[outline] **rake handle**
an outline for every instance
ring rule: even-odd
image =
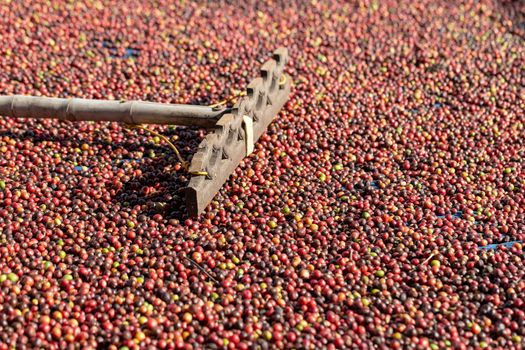
[[[18,118],[53,118],[72,121],[108,121],[132,124],[170,124],[184,126],[197,126],[207,128],[213,127],[220,118],[226,111],[225,109],[219,110],[205,106],[174,104],[168,104],[140,101],[99,100],[74,98],[70,99],[16,95],[12,96],[0,96],[0,115]]]

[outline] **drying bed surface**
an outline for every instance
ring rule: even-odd
[[[247,2],[239,7],[229,2],[115,1],[0,1],[0,93],[65,97],[133,99],[175,103],[211,104],[241,92],[275,47],[288,46],[291,59],[285,71],[293,78],[292,97],[199,219],[187,219],[181,190],[189,179],[168,146],[139,130],[126,130],[115,124],[35,121],[0,118],[0,349],[18,348],[202,348],[459,348],[521,348],[525,334],[524,253],[525,202],[523,170],[525,93],[524,4],[518,1],[297,1]],[[153,127],[171,137],[187,160],[206,134],[201,129]]]

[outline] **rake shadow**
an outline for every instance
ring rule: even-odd
[[[46,130],[27,130],[19,132],[0,130],[0,137],[7,136],[20,140],[25,140],[29,139],[36,144],[43,141],[57,142],[66,147],[79,147],[84,143],[108,147],[112,150],[125,149],[132,152],[138,150],[141,145],[145,148],[145,155],[151,150],[156,154],[150,158],[145,156],[141,159],[122,158],[113,160],[115,168],[126,167],[125,163],[132,162],[135,170],[140,170],[140,175],[131,177],[128,181],[123,181],[123,185],[113,197],[112,202],[123,207],[130,207],[141,206],[141,214],[151,216],[161,214],[167,219],[185,220],[188,216],[185,205],[183,190],[190,179],[181,168],[178,172],[174,169],[178,161],[173,152],[168,146],[162,143],[156,145],[149,142],[139,143],[136,138],[145,138],[131,133],[127,141],[121,142],[109,142],[102,139],[87,140],[63,134],[55,136]],[[189,159],[195,152],[200,141],[198,136],[197,129],[180,127],[175,130],[166,130],[163,134],[171,138],[175,134],[179,136],[179,140],[174,144],[186,146],[178,149],[184,159]],[[89,176],[88,169],[77,166],[76,170]]]

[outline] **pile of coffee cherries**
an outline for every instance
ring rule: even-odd
[[[338,349],[342,348],[415,349],[520,349],[525,341],[525,121],[525,3],[501,0],[421,1],[398,0],[233,2],[229,1],[4,0],[0,2],[0,93],[107,99],[135,99],[175,103],[212,104],[241,92],[274,48],[287,46],[292,58],[287,70],[294,82],[291,98],[256,146],[255,152],[243,161],[199,219],[186,217],[182,190],[189,178],[168,146],[142,130],[126,130],[120,124],[0,118],[0,349],[200,349]],[[205,133],[200,129],[152,126],[171,138],[188,160]]]

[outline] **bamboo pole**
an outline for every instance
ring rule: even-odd
[[[109,121],[133,124],[169,124],[185,126],[213,127],[220,118],[227,110],[223,109],[219,110],[206,106],[174,104],[167,104],[139,101],[98,100],[73,98],[69,99],[15,95],[13,96],[0,96],[0,115],[18,118],[54,118],[62,120],[79,121]]]

